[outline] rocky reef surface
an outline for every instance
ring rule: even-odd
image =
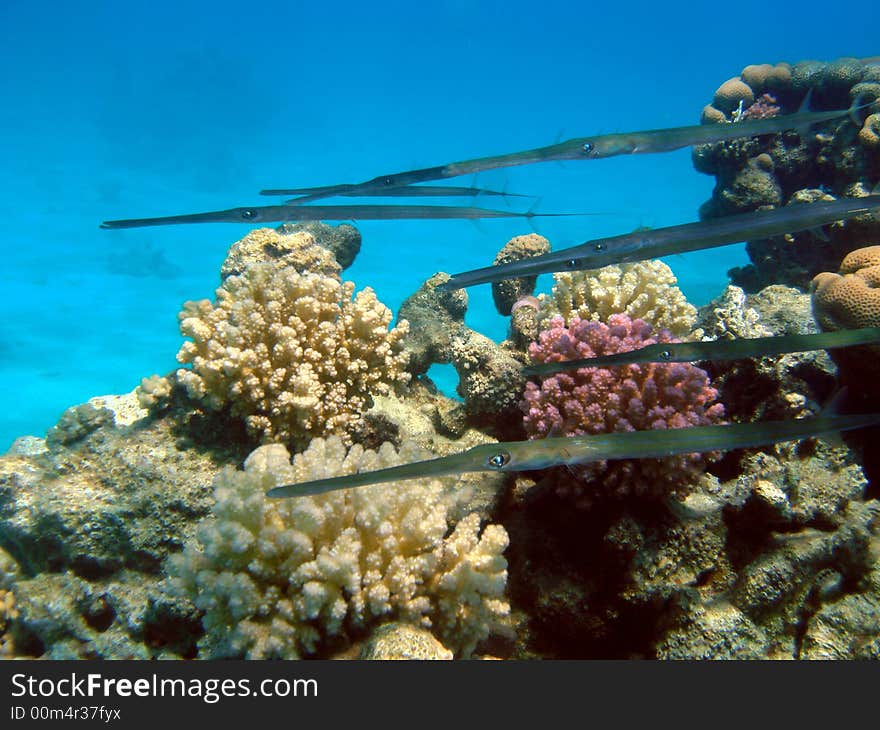
[[[700,209],[701,218],[709,219],[729,214],[839,197],[858,197],[870,194],[880,175],[880,137],[877,133],[880,113],[880,69],[850,57],[828,63],[813,61],[745,66],[740,75],[722,83],[701,116],[703,124],[726,124],[796,112],[806,102],[810,110],[853,109],[852,114],[818,127],[694,147],[692,164],[700,172],[715,176],[716,184],[711,198]],[[747,242],[746,249],[752,264],[729,271],[733,283],[752,293],[774,283],[807,289],[812,278],[820,272],[835,270],[843,257],[851,250],[879,240],[880,222],[876,216],[863,215],[816,230]]]

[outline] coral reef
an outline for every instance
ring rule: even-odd
[[[463,322],[468,303],[467,293],[463,289],[450,292],[437,291],[436,287],[452,278],[447,274],[440,272],[431,277],[413,294],[403,301],[399,310],[398,321],[408,321],[409,327],[403,345],[409,356],[408,371],[415,377],[423,375],[433,363],[449,363],[452,358],[451,350],[452,340],[467,330]]]
[[[814,316],[823,330],[832,330],[863,327],[880,327],[880,246],[871,246],[851,252],[841,261],[838,274],[823,272],[814,277],[811,288]]]
[[[856,102],[870,105],[864,112],[865,119],[858,126],[845,116],[813,128],[694,147],[693,156],[694,168],[717,178],[712,198],[701,207],[700,216],[705,219],[772,206],[811,201],[823,197],[859,197],[867,194],[880,178],[880,160],[875,153],[879,89],[871,68],[851,58],[829,63],[803,62],[790,66],[786,64],[746,66],[738,79],[726,81],[716,93],[715,104],[703,110],[702,123],[729,123],[796,111],[809,91],[811,110],[842,109]],[[879,239],[880,219],[867,215],[826,227],[827,237],[821,232],[805,232],[746,243],[752,264],[729,271],[732,281],[752,293],[774,282],[807,289],[810,279],[819,272],[834,269],[847,252]],[[751,89],[753,103],[745,89]]]
[[[340,278],[341,268],[332,252],[320,245],[312,234],[306,231],[300,231],[288,234],[281,234],[270,228],[260,228],[249,232],[246,236],[231,246],[221,266],[221,278],[225,279],[230,276],[243,274],[248,266],[257,263],[274,263],[280,267],[290,267],[301,273],[309,271],[323,276]]]
[[[555,274],[552,298],[542,295],[539,315],[544,325],[555,316],[562,316],[567,323],[574,318],[605,322],[614,314],[625,314],[634,319],[642,319],[653,327],[668,329],[675,337],[686,338],[691,336],[697,309],[690,305],[677,285],[677,279],[666,264],[657,259],[637,263],[607,266],[594,271],[560,272]]]
[[[720,422],[724,412],[704,371],[692,365],[677,363],[648,363],[609,368],[583,368],[546,377],[541,384],[527,383],[523,403],[526,433],[532,438],[542,438],[554,433],[570,435],[706,425]],[[685,494],[708,462],[718,456],[710,453],[678,455],[657,459],[601,461],[577,467],[578,479],[559,479],[559,490],[573,495],[575,501],[589,503],[595,494],[623,497],[635,494],[656,497]],[[654,335],[650,326],[640,319],[632,320],[625,314],[613,314],[606,324],[573,318],[567,327],[561,317],[555,318],[530,348],[532,361],[540,363],[590,357],[632,350],[652,343],[677,341],[667,330],[660,330]]]
[[[289,235],[304,232],[313,236],[318,244],[332,253],[342,270],[349,268],[353,263],[361,247],[361,234],[354,226],[345,223],[335,226],[319,222],[283,223],[277,230],[280,235]]]
[[[738,78],[732,78],[722,84],[716,91],[713,98],[713,106],[726,114],[730,114],[743,106],[748,106],[752,104],[754,100],[754,93],[751,87]]]
[[[729,417],[737,421],[771,420],[802,417],[818,410],[835,389],[835,367],[825,351],[819,350],[735,361],[704,362],[700,364],[710,376]],[[749,296],[741,288],[729,286],[723,295],[700,309],[697,323],[707,332],[707,339],[766,336],[816,332],[810,311],[810,297],[794,288],[775,285]],[[725,461],[736,458],[728,455]]]
[[[812,280],[812,305],[815,318],[823,330],[833,330],[863,327],[880,327],[880,246],[872,246],[856,250],[847,255],[840,264],[839,273],[822,272]],[[853,393],[875,400],[880,396],[880,387],[877,383],[876,372],[880,359],[880,345],[865,345],[832,351],[832,356],[839,367],[842,382],[850,386]]]
[[[349,434],[358,424],[373,394],[383,394],[405,385],[409,379],[401,341],[409,327],[403,321],[389,331],[391,313],[368,287],[352,298],[354,283],[267,264],[252,264],[240,276],[229,276],[217,291],[217,301],[187,302],[179,316],[181,333],[192,340],[183,344],[177,359],[192,368],[177,370],[176,378],[192,398],[215,410],[229,408],[231,415],[243,419],[251,433],[265,442],[275,440],[303,446],[312,436],[336,433]]]
[[[669,267],[656,261],[557,275],[552,295],[533,296],[534,277],[493,284],[495,306],[511,322],[507,341],[498,344],[466,326],[467,293],[436,291],[447,274],[434,274],[402,305],[396,322],[371,291],[340,280],[361,246],[354,227],[306,223],[254,230],[230,248],[215,301],[188,302],[180,316],[182,369],[143,380],[135,395],[97,397],[67,410],[43,439],[19,439],[0,461],[0,656],[62,658],[363,658],[367,659],[534,658],[880,658],[880,467],[871,447],[877,430],[848,433],[845,444],[813,438],[756,449],[609,462],[531,472],[478,472],[272,500],[264,492],[277,484],[365,471],[457,452],[489,441],[744,421],[802,418],[816,414],[841,382],[866,398],[876,387],[876,350],[823,351],[691,364],[654,363],[560,373],[526,384],[521,365],[611,353],[678,339],[753,337],[879,324],[880,246],[854,250],[878,239],[880,217],[862,216],[812,232],[747,243],[752,265],[732,273],[736,284],[698,312],[686,302]],[[867,105],[861,127],[842,117],[820,127],[697,147],[693,165],[718,181],[702,217],[867,193],[880,178],[880,71],[848,58],[837,61],[748,66],[720,87],[702,113],[703,124],[729,124],[793,113],[809,93],[812,109],[842,109],[854,101]],[[496,264],[545,253],[550,244],[540,236],[518,236],[501,248]],[[442,397],[426,373],[434,363],[453,364],[462,401]]]
[[[199,627],[190,608],[165,598],[160,589],[162,565],[193,535],[196,521],[210,511],[211,484],[220,466],[241,459],[228,430],[192,424],[185,435],[172,417],[152,418],[138,406],[134,394],[123,397],[92,399],[89,405],[71,408],[52,431],[57,436],[31,455],[11,454],[0,457],[0,544],[17,563],[17,573],[4,587],[14,590],[18,616],[11,629],[17,655],[53,658],[143,658],[192,654]],[[97,407],[102,414],[101,424],[84,430],[76,413],[94,413]],[[196,422],[205,418],[193,413]]]
[[[415,378],[424,375],[433,363],[452,363],[459,377],[457,391],[464,401],[463,407],[456,409],[448,404],[446,409],[452,419],[463,421],[459,426],[441,425],[440,430],[461,432],[466,424],[482,428],[496,437],[520,438],[518,400],[524,381],[521,370],[525,355],[514,347],[505,347],[466,326],[464,320],[467,304],[467,294],[462,290],[450,292],[438,291],[435,287],[449,279],[449,275],[441,272],[431,277],[401,305],[399,316],[410,324],[409,331],[402,344],[409,357],[409,371]]]
[[[740,474],[724,481],[705,474],[675,514],[658,504],[627,502],[599,505],[587,512],[571,510],[557,500],[528,498],[536,491],[521,477],[501,518],[511,536],[509,592],[513,606],[528,613],[527,625],[519,631],[519,655],[548,657],[685,658],[803,658],[815,656],[811,636],[828,637],[826,649],[841,659],[871,656],[870,630],[877,622],[870,612],[877,600],[873,582],[878,570],[878,502],[864,500],[865,478],[849,449],[820,445],[819,450],[805,451],[802,445],[774,447],[747,460]]]
[[[261,447],[246,460],[244,472],[225,471],[216,479],[213,517],[197,527],[197,540],[172,560],[171,591],[190,597],[204,614],[205,636],[198,642],[203,657],[289,658],[314,654],[334,639],[346,641],[382,621],[397,620],[430,628],[445,645],[465,656],[502,621],[509,609],[504,599],[507,535],[502,527],[490,525],[481,529],[477,513],[466,515],[449,533],[451,502],[462,494],[448,494],[440,480],[379,485],[317,496],[275,501],[265,498],[265,491],[276,484],[379,468],[424,457],[423,453],[404,444],[398,454],[389,444],[372,453],[356,446],[347,451],[340,438],[315,439],[291,466],[287,450],[279,444]]]
[[[451,356],[459,378],[457,392],[464,398],[465,410],[469,422],[482,428],[502,439],[519,435],[519,398],[526,380],[522,373],[522,362],[490,339],[478,333],[469,330],[452,341]]]
[[[529,234],[514,237],[503,246],[493,261],[493,265],[505,264],[545,254],[550,252],[550,242],[542,236],[535,234]],[[492,295],[497,311],[504,316],[510,315],[512,308],[516,302],[526,296],[533,294],[537,280],[537,276],[529,276],[516,279],[510,279],[492,283]]]
[[[0,659],[13,656],[15,653],[13,641],[8,632],[9,627],[11,623],[18,618],[19,614],[15,606],[15,599],[12,591],[4,589],[0,589]]]
[[[357,658],[367,660],[449,660],[453,658],[453,653],[442,645],[429,631],[410,624],[389,623],[376,630],[362,649]]]

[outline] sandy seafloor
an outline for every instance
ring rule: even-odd
[[[870,4],[842,12],[824,3],[622,4],[454,0],[426,3],[174,2],[159,0],[146,4],[4,0],[0,7],[3,144],[0,290],[0,453],[20,434],[43,435],[66,407],[98,394],[128,392],[146,375],[172,370],[180,339],[175,318],[183,300],[212,297],[227,248],[250,228],[225,224],[99,231],[100,220],[192,212],[271,202],[256,195],[259,188],[357,182],[375,175],[549,144],[561,138],[695,123],[716,86],[751,63],[875,55],[878,51]],[[689,149],[669,154],[515,168],[480,174],[475,184],[540,196],[538,211],[593,211],[601,216],[537,221],[538,230],[558,248],[598,236],[696,220],[698,206],[710,196],[712,179],[693,171]],[[524,220],[359,223],[364,248],[344,277],[373,288],[393,311],[427,276],[485,265],[511,236],[531,230]],[[692,303],[701,305],[722,291],[728,268],[746,262],[742,245],[667,259]],[[504,321],[494,311],[488,286],[472,289],[467,324],[498,340],[504,337]],[[441,372],[437,379],[448,393],[454,388],[454,378]]]

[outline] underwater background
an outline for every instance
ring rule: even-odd
[[[703,4],[448,1],[423,3],[186,2],[159,0],[145,4],[4,1],[0,7],[3,160],[0,288],[0,453],[22,434],[43,435],[67,407],[99,394],[129,392],[145,375],[170,371],[180,342],[176,316],[184,299],[212,298],[226,249],[249,230],[247,225],[217,224],[102,232],[97,225],[104,219],[164,215],[271,202],[256,195],[261,188],[355,182],[383,173],[533,147],[576,136],[694,124],[717,85],[751,63],[872,55],[877,49],[871,4],[840,13],[820,2]],[[713,179],[693,170],[689,148],[668,154],[510,168],[452,182],[538,196],[537,211],[598,213],[588,217],[537,220],[536,228],[558,248],[598,236],[697,220],[697,207],[711,195]],[[489,264],[498,248],[513,235],[530,232],[527,222],[515,219],[482,221],[357,221],[364,247],[345,278],[373,288],[392,311],[434,271],[455,272]],[[724,290],[727,269],[746,262],[742,244],[667,259],[690,301],[699,306]],[[506,321],[495,313],[488,285],[471,290],[467,324],[496,340],[504,339]],[[456,377],[432,370],[443,390],[452,394]],[[533,200],[510,202],[525,211]],[[492,199],[473,205],[505,207]]]
[[[836,14],[818,3],[772,9],[750,2],[720,6],[451,3],[352,5],[167,3],[139,6],[3,3],[4,262],[0,327],[0,658],[223,659],[880,658],[880,390],[876,376],[880,337],[880,69],[872,7]],[[347,208],[334,221],[266,227],[271,215],[318,217],[318,207],[271,207],[259,191],[367,181],[387,187],[403,177],[506,192],[526,197],[318,199]],[[551,246],[565,270],[533,280],[524,276],[455,290],[468,279],[447,277],[495,263],[490,279],[521,271]],[[537,147],[577,161],[518,165],[446,180],[450,161],[520,162]],[[498,208],[507,218],[402,221],[400,208],[436,203],[460,218]],[[205,211],[252,224],[180,224]],[[711,249],[734,230],[748,242]],[[600,364],[571,369],[571,360],[596,355]],[[693,147],[647,155],[683,141]],[[620,239],[650,244],[631,252]]]

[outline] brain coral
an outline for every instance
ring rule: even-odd
[[[839,274],[824,272],[814,277],[811,287],[814,318],[823,330],[833,330],[866,327],[880,327],[880,246],[870,246],[850,252],[840,264]],[[877,384],[876,372],[880,359],[880,347],[873,344],[861,347],[836,349],[830,353],[839,366],[844,380],[856,384],[859,393],[868,393],[874,397],[880,396],[880,388]]]
[[[678,280],[666,264],[656,259],[637,263],[607,266],[593,271],[563,272],[556,273],[552,299],[543,298],[541,314],[545,326],[554,316],[561,315],[567,323],[575,318],[606,322],[612,314],[624,313],[633,319],[642,319],[653,327],[669,329],[675,336],[685,338],[690,335],[696,318],[696,309],[688,303],[684,295],[676,285]]]
[[[725,412],[706,373],[693,365],[677,363],[647,363],[608,368],[583,368],[546,377],[540,386],[529,381],[524,394],[525,429],[531,438],[541,438],[553,433],[572,435],[655,429],[678,428],[719,423]],[[573,495],[578,503],[588,503],[592,492],[598,491],[620,497],[632,493],[650,496],[683,495],[715,455],[693,453],[653,459],[602,461],[584,465],[577,480],[561,478],[559,491]],[[631,320],[625,313],[609,316],[608,324],[575,319],[567,326],[561,317],[556,317],[529,350],[534,363],[555,362],[627,351],[652,343],[677,341],[667,330],[661,330],[652,336],[650,325],[639,319]]]
[[[502,554],[509,542],[504,527],[489,524],[480,532],[480,518],[473,512],[454,525],[452,515],[463,502],[435,479],[383,484],[310,497],[270,500],[263,493],[276,484],[376,469],[427,456],[408,441],[397,454],[387,442],[375,453],[354,445],[348,452],[340,438],[316,439],[291,464],[287,450],[277,443],[256,449],[245,463],[245,471],[226,470],[216,479],[214,515],[197,526],[197,540],[172,559],[169,584],[172,592],[190,597],[204,613],[205,636],[199,642],[201,657],[290,658],[311,655],[362,634],[381,623],[396,620],[429,628],[445,646],[466,657],[510,611],[504,596],[508,566]]]
[[[401,340],[409,329],[405,321],[388,331],[392,312],[377,300],[372,290],[366,287],[352,299],[354,283],[265,263],[250,265],[240,276],[229,276],[218,290],[215,305],[207,300],[186,303],[179,316],[181,334],[193,339],[179,349],[178,360],[193,367],[177,370],[177,377],[190,396],[217,410],[228,406],[234,416],[243,417],[249,430],[264,441],[276,440],[300,444],[314,436],[349,432],[357,425],[373,394],[385,394],[409,381]]]
[[[824,272],[814,277],[811,286],[814,316],[823,330],[880,326],[880,246],[870,246],[850,252],[840,264],[839,274]]]

